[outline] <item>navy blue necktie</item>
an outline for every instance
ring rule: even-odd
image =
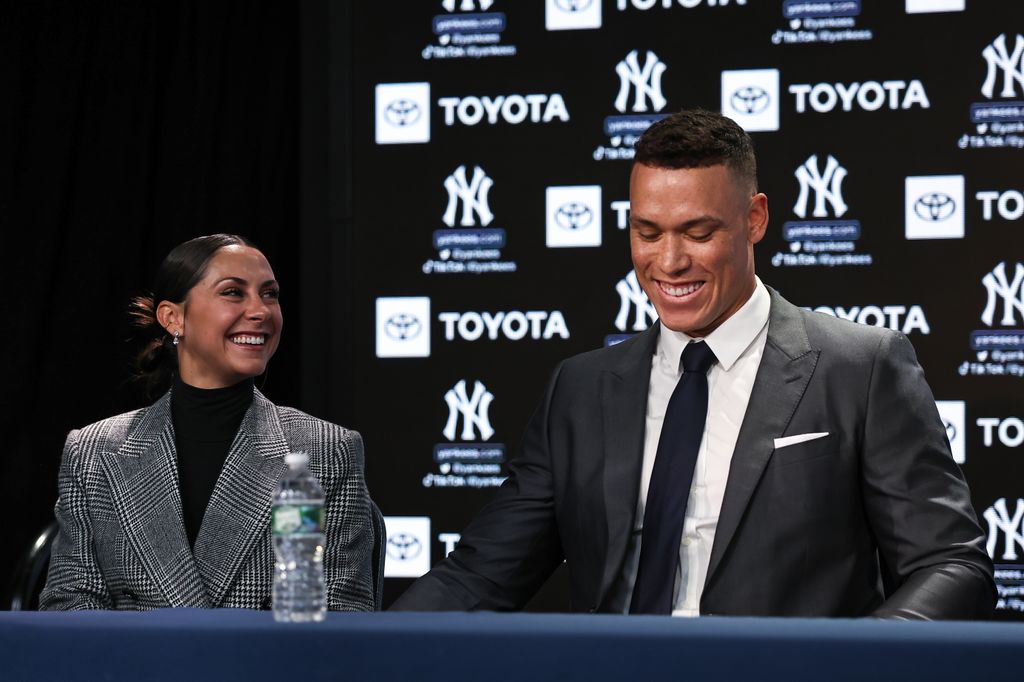
[[[685,512],[706,420],[708,401],[707,371],[717,360],[707,343],[690,341],[682,353],[683,373],[667,405],[646,500],[639,565],[629,613],[642,614],[671,614],[672,598]]]

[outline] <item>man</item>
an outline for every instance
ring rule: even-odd
[[[795,307],[755,278],[753,248],[763,237],[768,223],[767,197],[757,191],[755,158],[749,136],[730,119],[705,111],[684,111],[652,125],[638,142],[630,182],[630,241],[636,276],[659,314],[659,324],[620,345],[571,357],[557,369],[502,488],[465,531],[456,550],[408,590],[393,608],[433,610],[520,609],[564,558],[568,565],[572,609],[608,612],[738,615],[984,619],[992,613],[995,597],[992,568],[963,477],[953,461],[935,403],[909,341],[900,333],[848,322]]]

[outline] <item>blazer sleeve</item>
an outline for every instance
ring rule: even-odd
[[[359,433],[335,427],[341,431],[341,437],[335,445],[336,450],[327,454],[321,478],[325,488],[324,528],[326,545],[324,559],[327,605],[329,610],[358,611],[373,611],[375,604],[371,566],[371,555],[374,543],[370,514],[369,494],[364,480],[364,456],[363,443]]]
[[[886,600],[872,615],[878,617],[912,619],[970,619],[990,617],[994,608],[995,592],[991,562],[985,549],[985,537],[972,507],[968,486],[951,455],[948,440],[931,392],[909,341],[901,333],[887,333],[879,343],[869,384],[862,452],[863,490],[866,509],[879,547],[880,558],[889,579]]]
[[[409,588],[392,606],[392,610],[445,611],[458,610],[517,610],[522,608],[563,560],[564,556],[555,516],[554,486],[548,430],[552,403],[563,364],[555,372],[542,402],[533,415],[526,429],[518,456],[509,464],[509,475],[494,497],[465,529],[455,550]]]
[[[88,506],[88,497],[79,442],[80,431],[74,430],[69,433],[64,448],[58,481],[59,498],[54,509],[59,530],[52,548],[47,580],[39,600],[39,610],[91,610],[112,608],[112,601],[103,576],[95,559],[92,526]]]

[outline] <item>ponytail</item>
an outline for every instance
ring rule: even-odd
[[[156,316],[156,304],[153,295],[142,295],[131,300],[128,310],[129,320],[144,344],[133,360],[133,380],[141,389],[147,399],[153,399],[168,389],[177,367],[176,347],[173,343],[172,338],[159,323]]]

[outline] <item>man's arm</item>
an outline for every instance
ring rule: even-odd
[[[58,482],[59,496],[55,511],[59,529],[52,549],[47,581],[39,600],[39,610],[84,610],[109,609],[113,606],[105,581],[94,557],[92,525],[89,514],[86,490],[82,482],[82,466],[78,441],[79,431],[72,431],[68,436],[64,449]]]
[[[893,591],[873,615],[877,617],[915,619],[973,619],[990,617],[996,600],[991,562],[985,550],[985,539],[970,501],[969,489],[950,453],[948,440],[929,387],[909,341],[900,333],[889,333],[879,343],[869,385],[866,420],[862,437],[863,493],[868,516],[884,562],[893,577]]]
[[[445,559],[413,584],[392,606],[393,610],[443,611],[448,610],[520,610],[562,561],[563,552],[556,522],[549,433],[550,412],[561,369],[560,365],[550,382],[543,401],[529,421],[518,456],[509,464],[509,477],[498,490],[494,499],[486,505],[465,530],[455,550]]]

